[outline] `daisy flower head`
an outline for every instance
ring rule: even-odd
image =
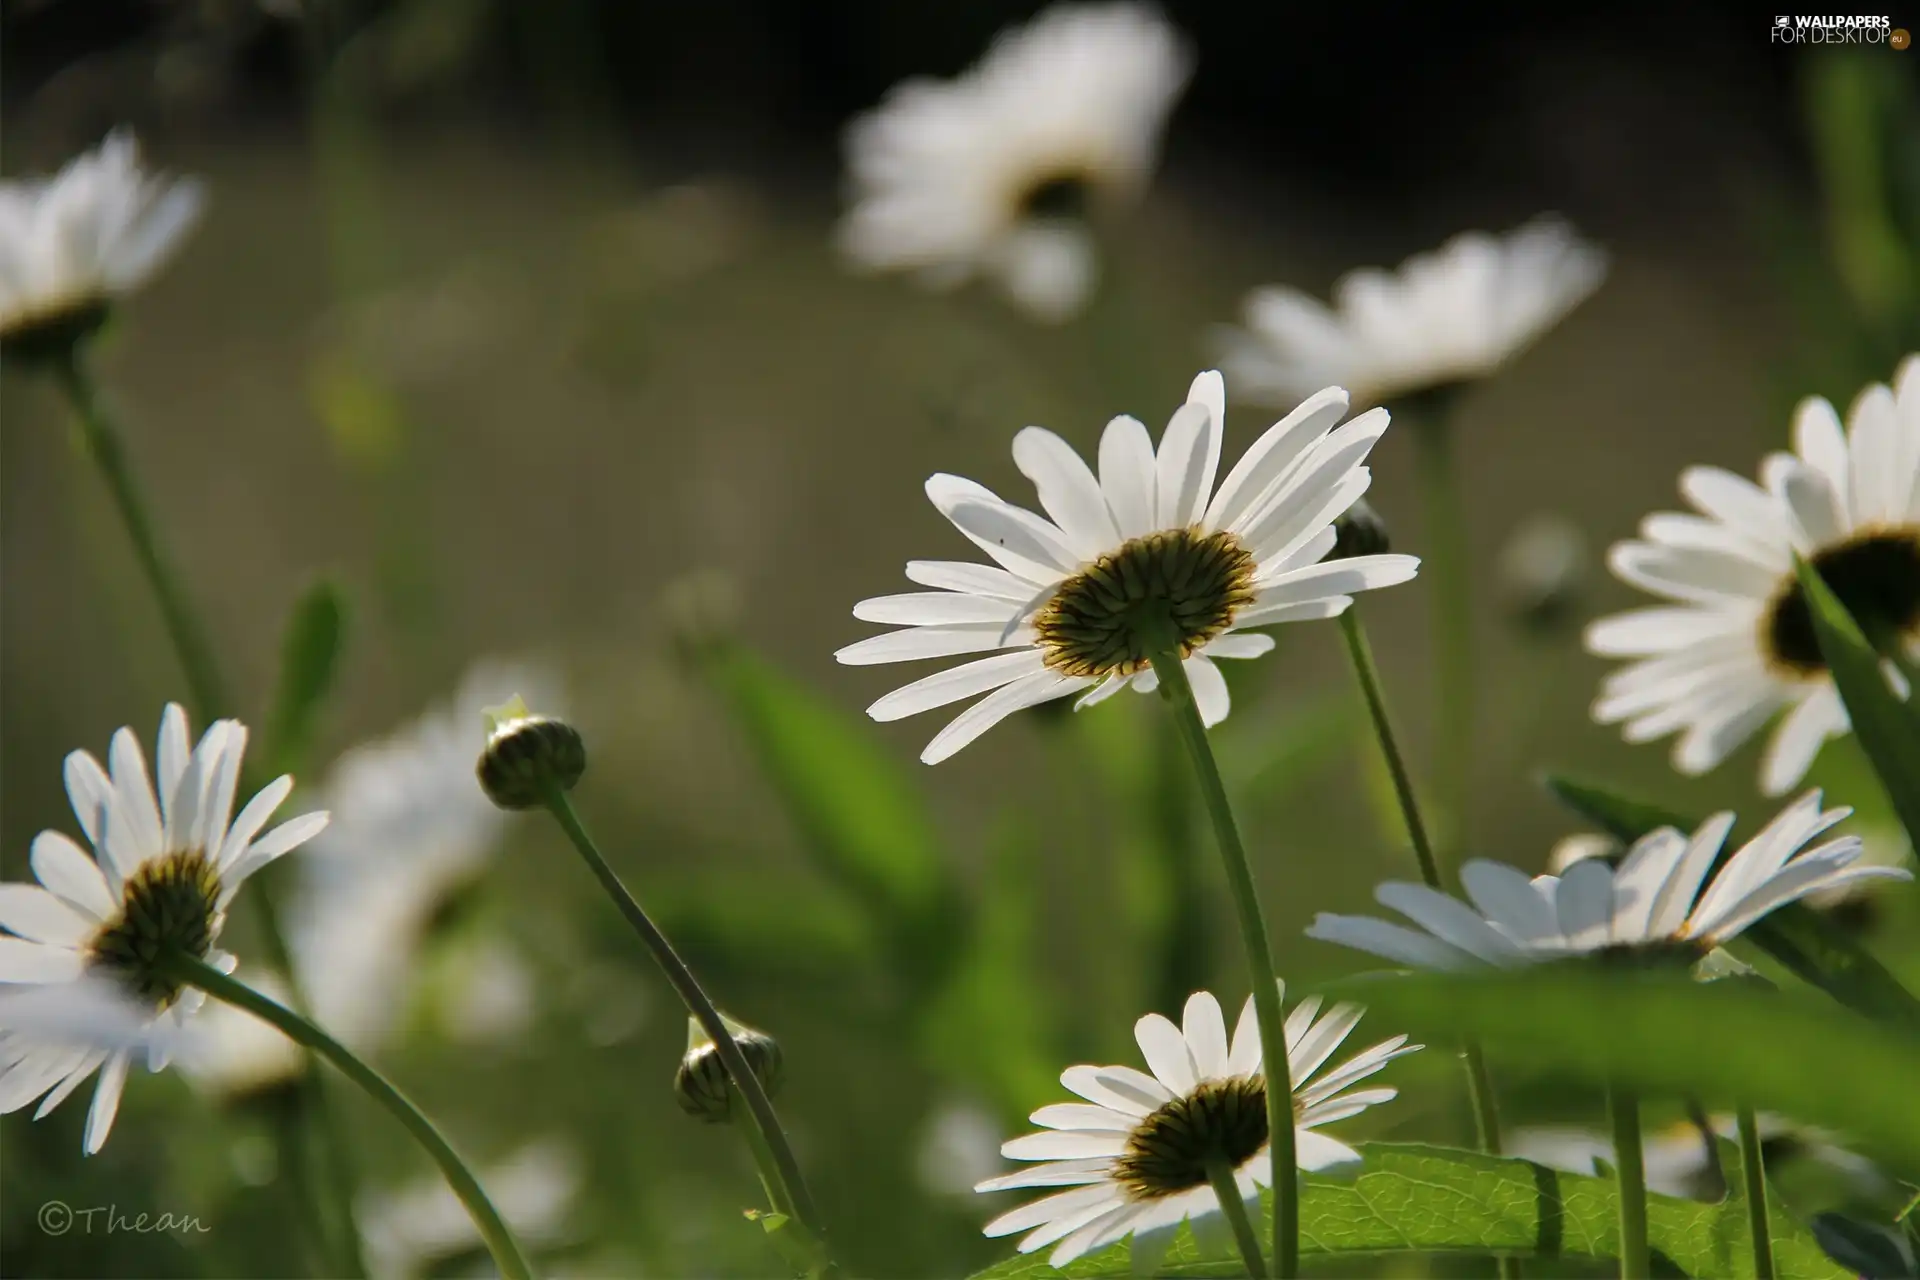
[[[1151,174],[1164,124],[1192,69],[1185,41],[1156,11],[1134,3],[1059,4],[1020,27],[1001,32],[979,63],[951,81],[910,80],[895,88],[883,104],[854,121],[845,135],[852,205],[840,229],[841,248],[854,265],[870,269],[915,271],[926,283],[950,287],[978,274],[992,277],[1016,303],[1037,318],[1057,322],[1079,311],[1098,274],[1093,240],[1083,215],[1096,204],[1123,203],[1139,194]]]
[[[1334,523],[1371,484],[1365,458],[1390,421],[1378,408],[1343,424],[1348,396],[1337,386],[1319,392],[1263,433],[1217,487],[1226,393],[1218,372],[1200,373],[1155,448],[1142,423],[1123,415],[1110,421],[1100,442],[1097,475],[1063,439],[1044,428],[1028,426],[1013,441],[1014,462],[1033,483],[1049,519],[1007,502],[976,482],[941,473],[927,480],[926,493],[940,513],[997,563],[909,561],[905,576],[933,590],[872,598],[855,605],[855,618],[901,628],[842,648],[834,656],[845,665],[866,665],[989,653],[885,695],[867,711],[885,722],[985,694],[932,739],[920,758],[930,764],[946,759],[1016,710],[1078,693],[1083,708],[1130,686],[1145,693],[1158,687],[1149,656],[1177,649],[1207,725],[1229,714],[1229,692],[1213,658],[1255,658],[1273,648],[1272,638],[1246,629],[1338,615],[1351,604],[1351,593],[1405,582],[1417,574],[1418,558],[1392,553],[1328,560],[1337,538]]]
[[[1436,251],[1415,255],[1393,272],[1370,268],[1352,271],[1335,284],[1331,307],[1292,287],[1262,287],[1246,298],[1244,327],[1225,327],[1216,338],[1223,367],[1259,402],[1282,404],[1332,382],[1349,388],[1359,404],[1377,403],[1490,375],[1556,323],[1595,290],[1606,273],[1607,256],[1556,218],[1542,217],[1500,236],[1475,231],[1458,235]]]
[[[1375,900],[1404,916],[1414,928],[1371,917],[1318,914],[1307,936],[1352,947],[1422,970],[1459,971],[1589,957],[1632,964],[1696,961],[1778,908],[1807,897],[1874,879],[1911,879],[1905,869],[1859,863],[1861,840],[1847,835],[1807,848],[1809,843],[1850,814],[1849,808],[1822,810],[1820,791],[1800,797],[1710,874],[1735,820],[1732,812],[1714,815],[1689,836],[1664,827],[1636,840],[1616,866],[1606,857],[1579,857],[1561,873],[1530,877],[1509,865],[1486,860],[1468,861],[1460,873],[1469,903],[1422,885],[1393,881],[1378,887]]]
[[[109,135],[98,148],[74,159],[52,177],[0,182],[0,353],[31,358],[60,355],[103,322],[113,301],[140,286],[170,257],[204,210],[205,193],[198,181],[149,174],[142,169],[133,135],[121,129]]]
[[[1679,488],[1699,513],[1656,513],[1642,521],[1640,537],[1611,548],[1608,565],[1622,581],[1666,599],[1664,603],[1598,620],[1586,632],[1586,647],[1597,655],[1631,660],[1606,678],[1591,712],[1600,723],[1623,723],[1626,740],[1641,743],[1679,732],[1671,759],[1682,774],[1710,771],[1783,709],[1762,761],[1761,786],[1766,795],[1783,795],[1803,778],[1826,739],[1848,732],[1851,720],[1827,669],[1795,573],[1794,556],[1806,559],[1869,635],[1889,637],[1920,657],[1920,356],[1908,356],[1891,387],[1873,383],[1855,399],[1845,429],[1831,404],[1817,396],[1801,402],[1793,423],[1793,451],[1772,454],[1761,464],[1759,485],[1713,466],[1683,471]]]
[[[202,991],[183,986],[155,961],[174,952],[231,972],[236,958],[215,946],[236,890],[257,870],[315,836],[328,822],[326,812],[306,813],[262,834],[268,820],[293,789],[290,776],[276,779],[233,814],[248,730],[236,720],[216,721],[195,746],[190,746],[186,715],[178,705],[168,705],[161,720],[153,779],[133,731],[122,727],[112,738],[107,769],[85,750],[71,753],[64,764],[67,792],[92,854],[60,832],[44,831],[32,843],[30,862],[39,884],[0,884],[0,983],[114,985],[146,1016],[149,1070],[164,1069],[184,1024],[205,1003]],[[45,1095],[35,1118],[47,1114],[97,1071],[99,1076],[85,1130],[84,1148],[90,1154],[99,1150],[111,1128],[134,1051],[124,1043],[87,1045],[71,1034],[43,1036],[21,1023],[0,1031],[0,1112],[12,1112]]]
[[[1049,1105],[1031,1115],[1042,1131],[1011,1140],[1000,1149],[1006,1158],[1041,1163],[978,1183],[979,1193],[1030,1187],[1062,1188],[999,1216],[983,1229],[991,1237],[1029,1232],[1019,1245],[1021,1254],[1055,1245],[1049,1260],[1056,1267],[1127,1237],[1160,1238],[1191,1218],[1199,1225],[1222,1210],[1208,1172],[1219,1163],[1229,1168],[1242,1198],[1251,1200],[1271,1176],[1266,1098],[1256,1014],[1249,997],[1229,1044],[1221,1008],[1213,995],[1199,991],[1187,1000],[1181,1026],[1156,1013],[1136,1023],[1135,1037],[1152,1075],[1127,1066],[1072,1066],[1062,1073],[1061,1083],[1084,1101]],[[1394,1087],[1352,1089],[1393,1060],[1421,1049],[1400,1035],[1371,1047],[1323,1075],[1319,1074],[1360,1020],[1362,1009],[1343,1003],[1322,1012],[1319,997],[1308,997],[1293,1009],[1284,1024],[1292,1079],[1298,1168],[1310,1173],[1359,1162],[1356,1150],[1319,1130],[1398,1096]]]

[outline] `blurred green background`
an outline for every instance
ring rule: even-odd
[[[120,120],[136,125],[154,162],[208,180],[211,211],[176,263],[126,308],[100,359],[158,513],[255,723],[266,714],[288,610],[317,574],[339,581],[352,604],[341,678],[301,777],[319,782],[336,754],[447,701],[473,661],[504,654],[557,669],[593,760],[576,800],[613,860],[731,1013],[779,1036],[788,1068],[781,1109],[849,1265],[865,1275],[959,1276],[1008,1252],[977,1233],[991,1209],[967,1192],[1068,1062],[1132,1060],[1131,1022],[1208,984],[1233,1008],[1246,994],[1211,845],[1183,788],[1163,785],[1158,705],[1127,697],[1088,715],[1026,713],[937,770],[914,760],[938,719],[874,726],[859,710],[906,677],[834,665],[856,599],[897,589],[903,560],[966,552],[919,491],[927,473],[950,469],[1025,501],[1007,444],[1030,421],[1090,451],[1107,416],[1132,411],[1158,430],[1206,358],[1200,335],[1264,281],[1323,291],[1340,272],[1557,208],[1615,256],[1601,292],[1459,410],[1482,690],[1471,851],[1536,868],[1573,824],[1532,781],[1541,766],[1575,768],[1688,810],[1754,804],[1755,748],[1697,783],[1585,718],[1602,666],[1579,651],[1579,625],[1634,598],[1598,562],[1698,462],[1751,473],[1804,393],[1845,400],[1920,343],[1920,195],[1913,55],[1775,54],[1759,18],[1589,6],[1507,19],[1380,11],[1282,18],[1224,5],[1168,5],[1198,46],[1197,76],[1146,204],[1106,244],[1111,286],[1081,323],[1040,329],[979,291],[944,297],[846,274],[832,252],[838,122],[908,74],[957,71],[1020,6],[601,5],[409,0],[370,5],[5,4],[5,172],[46,172]],[[686,1037],[676,1002],[549,824],[517,818],[472,883],[451,889],[390,981],[404,995],[400,1029],[375,1058],[487,1171],[539,1145],[529,1198],[557,1200],[539,1247],[556,1274],[760,1275],[778,1263],[739,1212],[758,1197],[744,1152],[676,1109],[669,1085]],[[10,371],[0,382],[1,869],[19,878],[35,831],[71,827],[59,760],[130,722],[146,741],[181,681],[149,594],[52,388]],[[80,1159],[81,1102],[0,1128],[0,1268],[10,1275],[291,1275],[320,1269],[298,1229],[270,1091],[223,1103],[139,1072],[105,1152]],[[1314,911],[1363,909],[1377,880],[1413,875],[1334,629],[1295,626],[1268,661],[1233,665],[1235,714],[1219,732],[1285,974],[1303,982],[1355,968],[1357,958],[1300,938]],[[406,1196],[429,1171],[397,1129],[329,1080],[368,1220],[445,1215]],[[1429,724],[1428,595],[1419,582],[1362,603],[1403,732],[1420,748]],[[1361,1136],[1465,1140],[1452,1062],[1433,1052],[1394,1067],[1403,1100],[1368,1114]],[[461,971],[502,940],[535,980],[523,1021],[476,1044],[449,1011]],[[33,1218],[44,1200],[196,1215],[206,1233],[46,1235]],[[1387,435],[1371,491],[1401,550],[1422,550],[1407,440]],[[1511,1121],[1598,1119],[1597,1097],[1501,1072]],[[1549,605],[1507,566],[1529,527],[1578,549]],[[1818,769],[1877,831],[1896,831],[1848,747]],[[1856,912],[1902,975],[1920,979],[1913,920]],[[450,1275],[486,1265],[455,1233],[390,1265]],[[1237,402],[1229,387],[1231,454],[1277,415]],[[247,977],[249,914],[229,934]]]

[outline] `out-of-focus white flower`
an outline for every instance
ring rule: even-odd
[[[205,1008],[181,1040],[176,1065],[195,1087],[215,1097],[240,1097],[294,1079],[302,1069],[304,1058],[301,1048],[268,1023],[241,1009],[216,1001]],[[285,1007],[293,1007],[284,979],[270,972],[249,974],[248,986]]]
[[[1543,217],[1507,234],[1463,233],[1433,252],[1415,255],[1393,273],[1371,267],[1351,272],[1335,284],[1332,307],[1292,287],[1264,287],[1251,292],[1245,304],[1245,328],[1224,327],[1216,335],[1222,367],[1253,400],[1285,407],[1329,383],[1347,387],[1357,404],[1382,403],[1410,394],[1492,374],[1591,294],[1605,275],[1607,257],[1556,218]]]
[[[133,135],[123,130],[110,134],[98,148],[73,159],[53,177],[0,182],[0,348],[27,351],[38,342],[69,343],[99,325],[112,301],[140,286],[174,251],[201,214],[206,199],[201,184],[191,179],[176,180],[143,172]]]
[[[1500,550],[1497,567],[1499,583],[1510,609],[1521,621],[1540,626],[1550,625],[1555,619],[1563,618],[1587,581],[1589,570],[1589,546],[1579,527],[1563,516],[1540,513],[1521,522]]]
[[[241,885],[260,868],[316,836],[328,823],[325,812],[307,813],[263,834],[262,829],[294,788],[290,776],[273,781],[233,813],[248,732],[237,720],[217,720],[192,747],[183,708],[170,703],[162,716],[152,777],[138,739],[128,727],[115,732],[106,769],[84,749],[68,754],[64,772],[70,803],[93,850],[91,856],[65,834],[45,830],[33,841],[30,860],[38,884],[0,883],[0,983],[45,987],[0,1001],[0,1113],[11,1113],[44,1096],[35,1118],[48,1114],[97,1072],[99,1077],[82,1140],[87,1154],[98,1152],[111,1130],[134,1053],[144,1051],[150,1072],[164,1069],[206,995],[155,961],[173,953],[231,973],[236,957],[216,947],[231,902]]]
[[[501,838],[506,816],[487,799],[475,778],[474,763],[484,743],[483,708],[523,691],[545,706],[560,706],[562,696],[550,671],[491,662],[473,668],[452,700],[387,738],[354,747],[337,761],[321,788],[336,815],[334,825],[305,861],[290,912],[289,937],[300,979],[317,1021],[355,1049],[373,1049],[383,1041],[407,1000],[415,950],[428,923],[452,894],[477,875]]]
[[[401,1280],[427,1274],[433,1264],[484,1246],[469,1214],[442,1178],[423,1179],[394,1190],[363,1193],[356,1210],[371,1274],[378,1280]],[[549,1139],[526,1146],[510,1158],[478,1173],[493,1203],[524,1246],[531,1248],[555,1243],[564,1237],[567,1220],[583,1179],[579,1154],[560,1139]]]
[[[1152,9],[1132,3],[1057,5],[1021,27],[1001,32],[979,64],[949,82],[913,79],[896,87],[881,106],[852,122],[846,141],[853,204],[840,230],[841,247],[854,264],[868,268],[915,271],[927,283],[947,287],[980,273],[993,276],[1012,299],[1037,318],[1060,321],[1081,309],[1098,275],[1095,248],[1083,217],[1090,203],[1124,201],[1140,194],[1151,174],[1166,119],[1191,73],[1191,55],[1178,33]]]
[[[1597,655],[1630,660],[1605,678],[1591,714],[1601,723],[1623,723],[1626,740],[1640,743],[1679,733],[1671,758],[1676,769],[1691,776],[1712,769],[1784,709],[1761,763],[1763,792],[1778,796],[1800,783],[1827,738],[1850,732],[1850,718],[1830,675],[1796,577],[1795,557],[1808,561],[1867,634],[1897,637],[1909,656],[1920,657],[1920,355],[1908,356],[1891,387],[1872,383],[1853,401],[1846,430],[1826,399],[1809,397],[1795,411],[1792,452],[1775,452],[1761,463],[1759,485],[1717,467],[1692,467],[1682,473],[1679,488],[1701,514],[1655,513],[1641,523],[1641,539],[1616,543],[1607,562],[1621,580],[1663,598],[1663,603],[1598,620],[1587,629],[1586,646]]]
[[[446,969],[447,984],[440,1007],[441,1021],[454,1041],[469,1046],[496,1044],[517,1036],[531,1024],[536,1008],[537,980],[520,951],[510,942],[496,934],[486,934],[457,949]]]
[[[1001,1124],[991,1112],[974,1102],[951,1100],[940,1105],[926,1120],[917,1147],[915,1168],[923,1188],[937,1195],[970,1195],[975,1185],[993,1176],[1000,1168]]]
[[[1690,1122],[1647,1134],[1643,1146],[1647,1189],[1658,1194],[1700,1200],[1718,1200],[1726,1191],[1711,1138]],[[1755,1117],[1768,1166],[1798,1160],[1814,1161],[1841,1173],[1863,1194],[1877,1194],[1890,1185],[1886,1176],[1871,1161],[1838,1145],[1832,1135],[1765,1112]],[[1506,1154],[1570,1173],[1592,1176],[1598,1174],[1597,1160],[1615,1162],[1613,1144],[1607,1135],[1575,1127],[1543,1126],[1517,1129],[1506,1136]],[[1737,1123],[1731,1114],[1709,1117],[1714,1138],[1737,1140]]]
[[[1608,835],[1596,833],[1577,833],[1561,838],[1550,851],[1548,863],[1551,874],[1562,877],[1576,863],[1589,858],[1617,861],[1626,850],[1621,842]]]

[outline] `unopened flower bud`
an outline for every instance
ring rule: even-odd
[[[681,1110],[710,1123],[726,1122],[733,1117],[733,1089],[724,1063],[715,1044],[696,1019],[689,1019],[688,1048],[675,1075],[674,1092]],[[781,1081],[783,1061],[778,1043],[765,1033],[722,1015],[722,1020],[762,1088],[771,1096]]]
[[[476,769],[480,784],[489,799],[503,809],[526,809],[542,805],[549,784],[564,792],[572,789],[585,771],[586,757],[583,739],[568,723],[531,713],[518,695],[502,706],[485,710],[488,732],[486,744]]]
[[[1336,542],[1327,559],[1334,560],[1387,553],[1391,548],[1386,524],[1374,508],[1362,498],[1355,501],[1347,511],[1335,520]]]

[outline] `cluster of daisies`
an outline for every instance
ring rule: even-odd
[[[953,474],[927,480],[928,499],[987,559],[909,561],[910,591],[860,601],[855,617],[889,628],[836,654],[849,665],[964,658],[882,696],[869,710],[880,721],[966,703],[924,749],[928,764],[946,760],[1018,710],[1069,697],[1078,709],[1160,684],[1152,660],[1176,654],[1206,726],[1231,712],[1220,659],[1253,660],[1273,649],[1270,627],[1339,617],[1360,593],[1412,581],[1417,558],[1342,542],[1394,400],[1491,375],[1579,304],[1601,282],[1606,258],[1555,219],[1541,219],[1504,236],[1464,235],[1391,271],[1356,271],[1338,282],[1331,307],[1288,287],[1255,290],[1242,324],[1216,334],[1221,366],[1249,398],[1287,410],[1226,468],[1226,377],[1203,371],[1157,435],[1130,415],[1106,423],[1092,465],[1053,431],[1027,426],[1011,446],[1039,513]],[[85,847],[62,832],[42,832],[29,853],[35,883],[0,884],[0,1110],[47,1113],[96,1076],[83,1144],[92,1153],[107,1139],[131,1063],[168,1064],[205,998],[181,977],[180,958],[234,970],[218,941],[235,892],[269,862],[311,841],[308,907],[295,918],[295,961],[322,1017],[373,1037],[393,1012],[371,994],[435,901],[482,859],[498,819],[472,785],[469,693],[460,713],[344,760],[325,791],[343,820],[316,810],[268,829],[294,784],[280,777],[237,808],[248,730],[221,719],[193,745],[180,707],[163,714],[152,766],[131,729],[113,735],[104,766],[84,750],[67,757],[64,778]],[[1822,742],[1849,727],[1793,572],[1806,559],[1873,633],[1920,647],[1920,356],[1840,415],[1822,399],[1800,407],[1788,451],[1766,458],[1757,483],[1712,467],[1688,470],[1680,486],[1697,513],[1652,515],[1609,559],[1616,574],[1665,602],[1593,624],[1588,647],[1631,662],[1607,679],[1593,715],[1639,741],[1679,734],[1673,763],[1687,774],[1710,769],[1779,714],[1760,779],[1770,797],[1799,784]],[[908,82],[848,132],[854,200],[840,239],[852,261],[946,285],[984,274],[1035,315],[1060,321],[1082,307],[1099,280],[1094,220],[1145,189],[1166,120],[1193,70],[1186,42],[1152,10],[1125,3],[1059,7],[998,38],[980,64],[951,82]],[[1648,834],[1616,861],[1590,857],[1543,876],[1484,859],[1462,866],[1460,898],[1423,884],[1386,883],[1375,896],[1403,921],[1322,913],[1308,935],[1418,968],[1455,971],[1561,962],[1691,963],[1787,903],[1909,873],[1860,861],[1860,839],[1830,832],[1848,815],[1811,792],[1726,855],[1733,815]],[[1126,1237],[1147,1241],[1221,1212],[1219,1169],[1246,1200],[1269,1178],[1267,1086],[1251,999],[1230,1038],[1218,1000],[1201,991],[1177,1024],[1151,1013],[1134,1030],[1147,1067],[1073,1065],[1060,1081],[1079,1101],[1045,1105],[1002,1153],[1031,1167],[980,1182],[978,1191],[1046,1190],[987,1224],[1059,1264]],[[0,352],[26,358],[68,347],[174,250],[203,205],[197,185],[148,176],[124,134],[48,180],[0,185]],[[1418,1046],[1394,1036],[1332,1066],[1362,1011],[1309,998],[1294,1005],[1284,1027],[1300,1169],[1352,1167],[1362,1155],[1324,1130],[1396,1096],[1372,1078]]]

